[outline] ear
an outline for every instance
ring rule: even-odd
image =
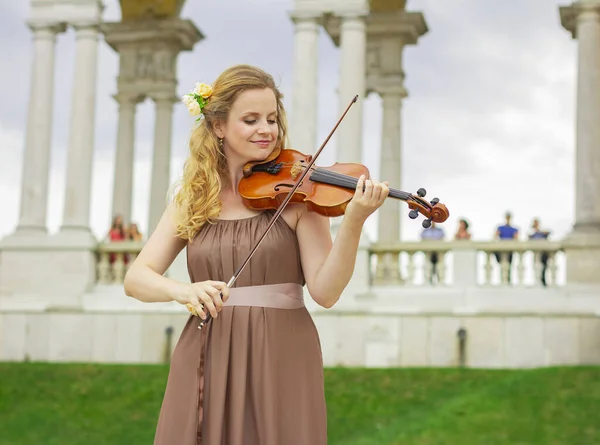
[[[220,120],[216,120],[213,124],[212,126],[213,130],[218,138],[223,139],[225,134],[225,124],[224,122]]]

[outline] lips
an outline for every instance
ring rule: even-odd
[[[271,141],[265,140],[261,140],[259,141],[253,141],[251,142],[260,146],[260,147],[264,147],[264,148],[268,147],[271,143]]]

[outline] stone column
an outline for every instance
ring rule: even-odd
[[[380,161],[380,177],[382,181],[386,180],[390,183],[390,187],[401,188],[399,181],[402,173],[401,162],[402,149],[401,140],[401,114],[402,100],[407,95],[402,85],[395,88],[387,88],[381,92],[383,113],[382,120],[382,135]],[[378,243],[398,243],[400,239],[400,201],[395,199],[388,199],[380,209],[378,217]]]
[[[173,104],[178,101],[174,94],[168,94],[158,95],[156,94],[151,96],[155,103],[156,109],[154,145],[150,193],[150,207],[147,233],[149,237],[156,227],[166,207],[167,194],[170,183],[171,147],[172,127]]]
[[[345,15],[341,18],[340,37],[340,45],[341,49],[340,58],[339,105],[340,116],[355,95],[359,95],[358,101],[354,104],[337,130],[337,162],[361,162],[362,156],[363,114],[363,108],[362,104],[366,95],[366,24],[364,15],[353,14],[355,15]]]
[[[111,217],[118,214],[122,215],[124,222],[128,225],[131,221],[133,191],[134,163],[135,123],[136,108],[137,104],[142,101],[143,96],[120,93],[114,96],[119,104],[119,111],[117,145],[116,151],[114,185],[113,191],[112,212]]]
[[[565,241],[567,257],[567,280],[569,284],[586,283],[600,283],[600,277],[597,272],[597,266],[600,259],[600,87],[600,1],[579,1],[568,7],[561,7],[560,12],[563,26],[572,32],[573,37],[578,39],[578,59],[576,125],[576,153],[575,222],[572,232]]]
[[[54,95],[55,56],[56,35],[65,31],[65,25],[53,24],[38,25],[30,23],[29,26],[33,32],[34,45],[28,110],[27,127],[22,177],[20,213],[17,232],[47,234],[46,224],[48,200],[48,195]]]
[[[595,231],[600,231],[600,83],[600,2],[589,2],[588,4],[580,3],[574,29],[575,36],[578,40],[578,58],[576,128],[576,176],[575,231],[591,229]]]
[[[76,36],[74,86],[72,94],[72,101],[65,198],[62,227],[60,232],[69,231],[75,231],[91,233],[90,226],[91,185],[93,155],[97,78],[98,40],[99,31],[96,24],[75,24]]]
[[[289,132],[290,147],[306,153],[314,153],[317,149],[317,133],[318,89],[318,42],[320,17],[315,14],[297,13],[291,15],[295,30],[292,105],[291,122]]]
[[[380,179],[390,181],[390,187],[400,188],[401,168],[401,112],[402,100],[406,95],[406,90],[400,85],[396,87],[387,87],[380,89],[383,110],[382,123],[382,135],[380,161]],[[378,243],[395,244],[400,242],[401,221],[400,214],[400,201],[389,198],[378,211]],[[400,279],[399,255],[378,255],[377,270],[377,278],[378,284],[398,284]]]

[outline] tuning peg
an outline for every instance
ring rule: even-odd
[[[426,190],[423,188],[419,188],[417,191],[417,195],[420,197],[425,197],[426,193]]]
[[[417,218],[419,214],[417,210],[413,209],[411,209],[408,215],[410,219],[415,219]]]
[[[439,198],[433,198],[430,203],[433,205],[437,205],[435,204],[439,203]]]
[[[423,227],[427,229],[427,228],[431,227],[432,221],[431,219],[425,219],[427,220],[423,220],[422,225]]]

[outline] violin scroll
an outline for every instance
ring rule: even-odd
[[[424,188],[419,188],[416,195],[412,195],[412,198],[407,200],[407,206],[411,209],[408,216],[412,219],[416,219],[420,213],[426,218],[421,225],[425,228],[429,228],[432,222],[439,223],[446,221],[449,216],[449,212],[447,208],[444,204],[440,203],[438,198],[433,198],[429,203],[424,199],[426,192]]]

